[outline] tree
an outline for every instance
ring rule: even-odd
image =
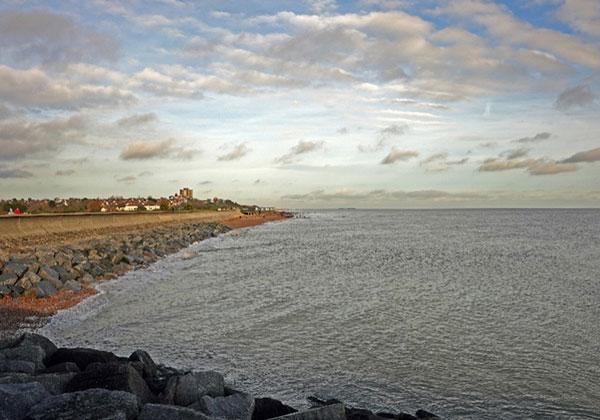
[[[97,212],[101,211],[102,205],[100,201],[96,200],[89,200],[86,207],[87,211],[92,212]]]

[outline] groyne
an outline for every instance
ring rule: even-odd
[[[334,399],[325,401],[314,397],[307,398],[313,407],[302,412],[270,397],[258,398],[229,386],[221,373],[209,370],[201,371],[185,371],[155,363],[149,353],[138,349],[126,358],[106,351],[90,348],[59,348],[45,336],[29,333],[0,340],[0,418],[8,420],[88,420],[95,419],[148,420],[331,420],[398,420],[439,419],[433,414],[420,409],[413,415],[402,412],[390,413],[374,413],[369,410],[349,407]]]

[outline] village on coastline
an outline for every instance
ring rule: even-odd
[[[129,197],[113,196],[106,198],[63,198],[57,197],[53,199],[19,199],[15,198],[9,199],[0,199],[0,206],[3,214],[13,215],[55,213],[74,213],[99,212],[103,213],[116,212],[129,212],[199,210],[221,211],[230,210],[238,210],[245,214],[252,214],[265,211],[271,211],[275,208],[255,205],[244,205],[231,200],[217,197],[201,199],[195,198],[192,189],[185,187],[174,194],[167,197],[155,198],[151,196],[145,197]]]

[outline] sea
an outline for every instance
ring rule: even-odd
[[[126,356],[137,348],[146,349],[157,362],[186,369],[221,371],[231,386],[258,396],[272,396],[300,409],[308,407],[307,397],[336,398],[351,406],[396,413],[424,409],[448,419],[600,419],[600,210],[345,210],[307,210],[296,218],[235,231],[197,243],[144,269],[98,286],[101,293],[54,317],[42,332],[63,346],[87,346],[110,350]]]

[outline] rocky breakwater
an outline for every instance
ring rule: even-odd
[[[229,231],[228,227],[215,223],[189,223],[177,225],[170,225],[144,230],[134,234],[117,235],[99,239],[84,240],[75,244],[56,247],[48,246],[28,250],[17,254],[7,255],[0,255],[0,298],[9,297],[15,298],[20,296],[42,298],[46,298],[61,292],[79,293],[83,287],[96,281],[110,279],[123,274],[128,271],[146,266],[171,253],[175,252],[196,242]]]
[[[257,398],[228,387],[222,374],[212,371],[184,371],[156,364],[148,353],[142,350],[135,351],[128,357],[120,357],[110,352],[86,348],[59,348],[46,337],[30,333],[0,340],[0,418],[8,420],[28,419],[33,420],[67,419],[80,420],[84,419],[197,420],[223,419],[232,420],[265,420],[274,418],[285,420],[409,420],[438,418],[433,414],[420,410],[414,416],[409,414],[374,413],[367,410],[346,407],[337,400],[322,401],[316,398],[308,399],[314,403],[313,409],[299,412],[295,409],[271,398]]]

